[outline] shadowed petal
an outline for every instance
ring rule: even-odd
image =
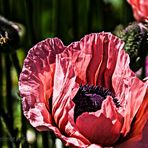
[[[118,109],[118,111],[124,118],[124,125],[123,125],[121,133],[125,134],[124,135],[124,136],[129,132],[131,123],[132,123],[133,119],[137,112],[139,108],[142,103],[147,90],[147,86],[146,83],[144,83],[135,76],[135,73],[132,72],[129,67],[129,58],[127,54],[126,55],[122,49],[119,54],[115,70],[112,77],[112,84],[116,95],[119,100],[121,106],[122,107]]]
[[[144,99],[144,100],[141,105],[135,117],[133,124],[132,123],[130,132],[125,139],[123,143],[116,147],[122,148],[126,147],[135,148],[147,148],[148,146],[148,91]]]
[[[147,123],[143,129],[142,134],[143,135],[139,135],[132,137],[121,144],[118,144],[120,145],[113,147],[116,148],[148,148],[148,120]]]

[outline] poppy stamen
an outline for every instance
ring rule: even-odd
[[[100,86],[86,85],[83,86],[81,85],[76,95],[73,100],[74,104],[75,102],[74,117],[75,122],[77,118],[77,117],[83,113],[86,112],[94,112],[101,109],[102,102],[106,99],[107,96],[111,96],[113,98],[113,102],[114,102],[117,108],[120,107],[120,104],[118,100],[115,96],[110,90]]]

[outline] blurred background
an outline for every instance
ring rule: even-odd
[[[66,45],[70,44],[73,41],[79,40],[86,34],[94,32],[99,32],[104,31],[111,32],[115,34],[117,30],[126,26],[134,20],[131,7],[126,0],[0,0],[0,71],[0,147],[4,148],[19,147],[39,147],[60,148],[64,147],[59,139],[58,140],[52,132],[43,132],[41,133],[32,128],[28,122],[22,114],[21,105],[21,99],[19,95],[18,86],[18,81],[19,75],[21,71],[24,59],[26,56],[29,49],[38,42],[46,38],[53,37],[59,37],[63,42]]]

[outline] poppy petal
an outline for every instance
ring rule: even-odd
[[[135,120],[133,124],[131,129],[130,134],[129,136],[132,137],[139,135],[141,135],[144,130],[143,129],[145,125],[148,121],[148,90],[141,105],[136,115],[134,120]]]
[[[87,144],[90,144],[88,140],[87,140],[76,131],[74,133],[75,137],[79,137],[79,140],[78,138],[70,137],[66,137],[62,135],[60,130],[56,127],[54,125],[54,120],[52,115],[51,114],[52,111],[49,105],[51,95],[53,94],[53,85],[55,73],[56,59],[56,55],[57,55],[64,51],[65,47],[61,41],[57,38],[52,38],[54,39],[47,39],[39,43],[32,48],[30,50],[24,62],[24,64],[22,72],[19,79],[19,88],[20,94],[22,98],[22,102],[24,114],[29,121],[30,121],[31,125],[40,131],[49,130],[53,130],[56,135],[63,140],[63,141],[66,145],[77,146],[86,145],[82,141],[86,141]],[[65,131],[69,131],[71,123],[66,126],[67,130]],[[86,140],[81,140],[81,137]],[[72,128],[73,130],[73,125]]]
[[[88,146],[88,148],[103,148],[101,146],[94,144],[90,144],[92,145]]]
[[[118,111],[124,118],[124,124],[121,133],[123,133],[124,136],[129,132],[131,123],[139,108],[142,103],[147,90],[147,86],[146,83],[144,83],[136,77],[135,73],[132,72],[129,67],[129,58],[127,54],[126,55],[122,49],[119,54],[115,70],[112,77],[112,84],[117,97],[119,100],[121,106],[118,110]]]
[[[123,119],[124,118],[120,115],[118,113],[115,109],[114,104],[111,97],[107,97],[107,99],[103,102],[102,107],[102,109],[96,112],[88,113],[86,112],[79,116],[76,121],[76,124],[81,133],[88,139],[93,143],[105,146],[112,145],[118,139],[120,135],[120,131],[122,127]],[[95,131],[100,131],[98,132]]]
[[[109,33],[103,34],[103,33],[97,38],[101,38],[102,42],[101,42],[97,44],[101,44],[103,46],[102,49],[98,48],[98,51],[97,50],[96,55],[98,55],[97,52],[103,55],[101,55],[102,59],[98,66],[98,68],[95,75],[97,75],[97,85],[102,86],[111,90],[112,90],[112,83],[111,81],[112,75],[114,72],[116,65],[116,63],[119,53],[120,50],[123,50],[124,42],[123,43],[120,39],[113,35]],[[102,52],[99,51],[103,50],[102,51]],[[98,57],[97,61],[99,59]],[[90,69],[87,70],[90,71]]]
[[[77,54],[76,55],[74,59],[72,56],[72,59],[75,64],[74,63],[75,72],[80,81],[77,83],[86,84],[90,84],[102,86],[111,89],[112,84],[111,83],[111,77],[114,71],[118,54],[119,50],[123,49],[124,43],[119,39],[110,33],[100,32],[102,33],[95,33],[87,35],[83,38],[81,39],[79,43],[74,43],[77,45],[76,48]],[[72,51],[70,51],[75,53],[76,53],[76,52]]]
[[[146,1],[142,0],[127,0],[132,7],[135,19],[138,21],[144,21],[148,19],[148,1],[144,0]]]
[[[47,118],[49,123],[52,122],[52,118],[49,112],[51,111],[48,101],[52,94],[54,73],[55,69],[55,59],[56,55],[64,50],[64,46],[62,42],[57,38],[53,38],[55,39],[47,39],[39,43],[32,48],[29,52],[25,60],[24,61],[22,72],[20,75],[19,82],[19,88],[20,94],[22,98],[22,102],[24,113],[24,114],[30,121],[34,127],[40,126]]]
[[[139,135],[132,137],[124,142],[114,147],[115,148],[127,148],[125,147],[130,148],[148,148],[148,120],[147,123],[143,129],[142,135]]]
[[[73,62],[72,64],[71,59],[72,53],[71,55],[67,55],[71,52],[67,53],[67,49],[65,49],[63,53],[56,56],[56,65],[54,81],[54,89],[52,101],[52,114],[54,118],[54,120],[60,130],[68,135],[72,138],[76,138],[81,141],[85,144],[90,144],[90,143],[85,137],[81,135],[76,127],[75,122],[74,124],[73,114],[70,113],[74,110],[74,104],[72,100],[77,92],[80,84],[76,83],[76,75],[75,75],[73,67],[74,67]]]

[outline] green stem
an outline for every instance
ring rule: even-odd
[[[3,75],[2,61],[2,56],[0,53],[0,72],[1,70],[0,75],[0,110],[2,110],[4,107],[3,95],[3,91],[2,90],[3,88],[2,89],[3,84],[2,82],[3,78],[2,74]],[[0,128],[1,134],[0,132],[0,137],[4,137],[4,131],[2,127],[2,122],[0,122]],[[0,147],[2,147],[3,143],[3,141],[0,142]],[[0,117],[2,117],[1,111],[0,112]]]
[[[78,4],[77,0],[72,0],[72,4],[71,2],[72,6],[72,18],[73,28],[73,32],[74,40],[77,40],[78,38]]]
[[[56,11],[55,18],[56,18],[55,27],[56,36],[59,36],[61,32],[60,25],[60,13],[61,9],[60,11],[61,6],[60,8],[61,4],[61,0],[55,0],[56,4],[55,2],[55,13]]]
[[[89,4],[88,13],[88,17],[87,21],[88,19],[87,24],[88,24],[87,27],[88,32],[91,32],[92,28],[92,21],[93,7],[93,1],[91,0],[89,0]]]
[[[21,69],[17,55],[17,53],[15,52],[11,54],[11,58],[17,73],[18,79],[21,72]]]
[[[48,139],[49,141],[48,133],[47,132],[43,132],[42,135],[42,137],[43,145],[41,146],[45,147],[49,147]],[[53,140],[52,142],[54,142]]]
[[[21,101],[20,103],[21,103],[20,107],[21,105],[21,126],[22,124],[21,131],[21,136],[23,140],[25,136],[26,138],[26,134],[27,128],[26,119],[23,114],[22,105]],[[11,58],[14,66],[16,70],[18,78],[19,78],[20,72],[21,74],[21,69],[18,58],[16,52],[15,52],[11,54]],[[28,142],[25,140],[23,144],[22,142],[22,146],[29,146]]]
[[[7,105],[8,119],[7,124],[9,129],[12,136],[12,137],[16,137],[16,135],[13,125],[14,127],[13,118],[13,98],[11,94],[12,87],[11,72],[11,63],[10,59],[8,55],[5,55],[6,71],[6,95]],[[13,140],[12,142],[14,142]]]

